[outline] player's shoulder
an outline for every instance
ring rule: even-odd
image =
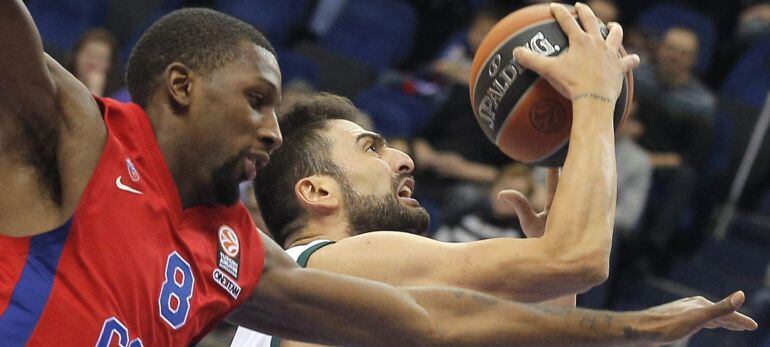
[[[364,267],[392,258],[395,252],[415,254],[430,252],[446,246],[451,246],[451,244],[436,241],[426,237],[405,232],[383,231],[365,233],[343,239],[316,251],[308,264],[309,267],[329,270],[340,267],[342,263],[351,264],[358,264]]]
[[[377,247],[414,244],[436,243],[436,241],[426,237],[407,232],[391,231],[378,231],[374,232],[369,232],[360,234],[338,241],[335,245],[355,246],[372,245]]]

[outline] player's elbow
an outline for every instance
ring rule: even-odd
[[[609,276],[609,264],[608,260],[598,259],[588,263],[583,271],[583,275],[585,279],[584,284],[586,286],[585,291],[586,291],[605,282]]]
[[[586,255],[573,265],[574,270],[573,271],[576,281],[576,292],[581,293],[588,291],[588,290],[605,282],[609,275],[609,259],[600,254],[589,254]]]
[[[559,259],[556,271],[556,276],[563,285],[571,287],[570,291],[574,293],[582,293],[606,281],[609,275],[609,258],[603,254],[606,252],[588,252],[582,253],[565,254]]]

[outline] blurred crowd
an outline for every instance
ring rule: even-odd
[[[725,295],[734,289],[745,289],[750,297],[748,307],[761,324],[758,332],[739,336],[723,332],[691,341],[696,346],[770,346],[770,267],[770,135],[761,142],[740,195],[737,214],[725,235],[712,235],[753,133],[763,111],[770,86],[770,0],[698,1],[589,0],[589,4],[604,22],[620,22],[625,28],[625,50],[642,56],[642,66],[634,72],[635,98],[631,113],[617,136],[618,191],[615,243],[612,254],[612,273],[607,283],[579,297],[579,305],[597,308],[632,309],[694,292],[712,297]],[[392,145],[410,154],[416,163],[417,198],[431,213],[430,237],[449,242],[464,242],[496,237],[525,237],[514,213],[496,197],[501,189],[515,189],[527,195],[535,208],[545,207],[545,170],[513,162],[488,141],[477,124],[470,106],[468,81],[472,59],[483,37],[499,19],[516,9],[539,1],[487,0],[133,0],[29,0],[28,5],[44,39],[47,52],[59,60],[96,95],[129,101],[121,71],[133,43],[155,19],[181,6],[207,6],[233,15],[259,27],[276,47],[283,76],[283,100],[278,112],[283,113],[297,100],[323,90],[350,97],[362,111],[362,124],[387,136]],[[257,209],[247,186],[243,196],[250,208]],[[227,344],[226,338],[213,336],[210,345]]]

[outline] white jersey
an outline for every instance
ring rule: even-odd
[[[280,345],[280,340],[281,339],[239,326],[231,343],[230,347],[276,347]],[[302,267],[306,267],[309,257],[317,250],[334,242],[327,240],[317,240],[308,244],[293,247],[286,250],[286,253],[290,256]]]

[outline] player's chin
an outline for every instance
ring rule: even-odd
[[[214,204],[219,204],[229,206],[236,204],[239,200],[240,196],[240,183],[248,180],[248,175],[237,164],[229,163],[231,164],[226,164],[216,170],[215,171],[212,178],[213,184],[212,198],[208,200],[213,200]]]

